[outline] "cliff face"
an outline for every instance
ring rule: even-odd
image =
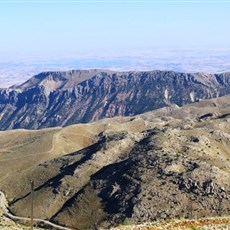
[[[193,74],[160,71],[140,72],[120,72],[96,70],[75,70],[77,71],[59,72],[46,72],[35,76],[20,86],[0,90],[0,124],[1,130],[23,128],[37,129],[38,128],[70,125],[71,124],[94,121],[106,117],[134,115],[160,108],[169,105],[175,104],[180,106],[203,99],[216,97],[228,94],[230,93],[230,74],[203,74],[199,73]]]

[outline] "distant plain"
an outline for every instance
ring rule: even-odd
[[[72,69],[96,69],[127,70],[137,70],[141,71],[154,70],[169,70],[181,72],[196,72],[217,73],[230,71],[230,55],[229,49],[197,50],[181,50],[167,49],[163,50],[149,48],[149,49],[140,51],[136,50],[131,50],[123,51],[111,54],[110,55],[101,53],[89,53],[69,55],[68,57],[60,55],[48,57],[29,57],[19,56],[6,59],[2,59],[0,55],[0,88],[10,87],[15,84],[20,84],[24,82],[34,75],[46,71],[64,71]]]

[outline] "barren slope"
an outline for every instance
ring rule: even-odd
[[[1,174],[0,188],[7,194],[11,204],[11,210],[18,215],[29,216],[30,198],[29,190],[30,180],[35,180],[35,216],[48,219],[75,229],[92,229],[94,225],[99,225],[105,228],[122,223],[127,217],[135,224],[157,220],[185,217],[200,217],[226,215],[230,213],[230,155],[229,151],[230,139],[230,96],[204,101],[181,107],[169,107],[133,117],[106,119],[98,122],[85,125],[75,125],[64,128],[48,129],[36,131],[28,131],[22,130],[1,132],[0,176]]]

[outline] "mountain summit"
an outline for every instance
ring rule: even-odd
[[[130,116],[153,110],[167,106],[180,106],[203,99],[218,97],[230,93],[230,73],[216,74],[210,74],[196,73],[192,74],[169,71],[127,72],[119,72],[104,70],[95,70],[75,70],[64,72],[46,72],[38,74],[19,86],[11,87],[7,89],[0,89],[0,124],[1,130],[24,128],[29,129],[36,129],[48,127],[63,126],[79,123],[85,123],[108,117],[121,116]]]

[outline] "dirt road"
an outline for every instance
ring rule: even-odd
[[[16,216],[11,213],[10,212],[8,208],[8,203],[5,195],[1,190],[0,192],[0,208],[2,208],[4,215],[13,220],[21,220],[25,221],[30,222],[30,218],[23,217],[17,216]],[[49,226],[55,229],[62,230],[72,230],[69,228],[58,225],[46,220],[35,218],[34,219],[34,224],[38,224],[46,226]]]

